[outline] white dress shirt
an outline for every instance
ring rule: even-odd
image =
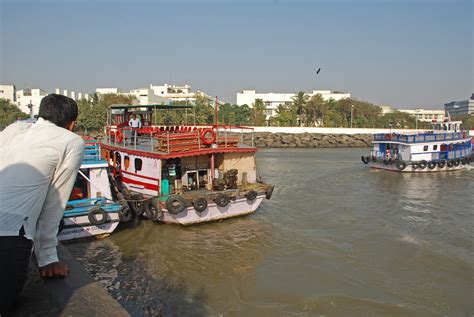
[[[130,119],[129,122],[129,126],[133,128],[141,128],[141,120],[138,118],[134,119]]]
[[[39,118],[36,123],[18,122],[10,125],[0,133],[0,236],[17,236],[23,225],[26,238],[33,240],[35,252],[40,267],[58,261],[56,248],[57,244],[57,232],[59,223],[62,217],[84,155],[84,142],[78,135],[49,121]]]

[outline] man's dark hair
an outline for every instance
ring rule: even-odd
[[[68,97],[62,95],[56,94],[50,94],[43,98],[40,105],[38,117],[45,119],[54,123],[60,127],[66,128],[69,123],[76,120],[78,115],[78,107],[76,102],[72,99]]]

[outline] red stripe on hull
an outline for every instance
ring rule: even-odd
[[[122,176],[122,182],[126,184],[130,184],[143,186],[146,189],[150,190],[159,191],[159,185],[155,184],[151,184],[134,180],[128,178],[124,176]]]

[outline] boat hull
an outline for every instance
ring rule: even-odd
[[[83,238],[104,234],[109,234],[113,232],[116,228],[120,222],[119,218],[119,214],[116,212],[107,212],[107,220],[104,224],[96,225],[91,224],[88,218],[88,214],[82,215],[72,216],[66,217],[68,216],[63,217],[64,227],[58,235],[58,239],[61,241]]]
[[[224,207],[217,206],[215,203],[209,203],[206,209],[202,212],[197,212],[192,206],[185,208],[182,212],[175,214],[169,213],[165,208],[159,221],[166,223],[172,223],[184,225],[189,225],[214,221],[250,214],[256,211],[256,210],[265,198],[265,194],[260,194],[252,201],[250,201],[244,197],[241,197],[230,201],[228,205]]]

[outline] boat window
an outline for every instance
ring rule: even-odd
[[[135,173],[142,170],[142,160],[138,158],[137,157],[134,161],[135,167]]]
[[[433,145],[433,150],[437,150],[438,146],[439,145]]]
[[[121,169],[121,163],[122,165],[121,158],[121,154],[118,152],[116,152],[115,155],[115,165],[118,171],[119,170]]]
[[[130,160],[129,156],[125,156],[124,159],[124,166],[125,170],[129,170],[128,169],[130,165]]]
[[[428,151],[428,145],[425,145],[423,149],[424,151]]]

